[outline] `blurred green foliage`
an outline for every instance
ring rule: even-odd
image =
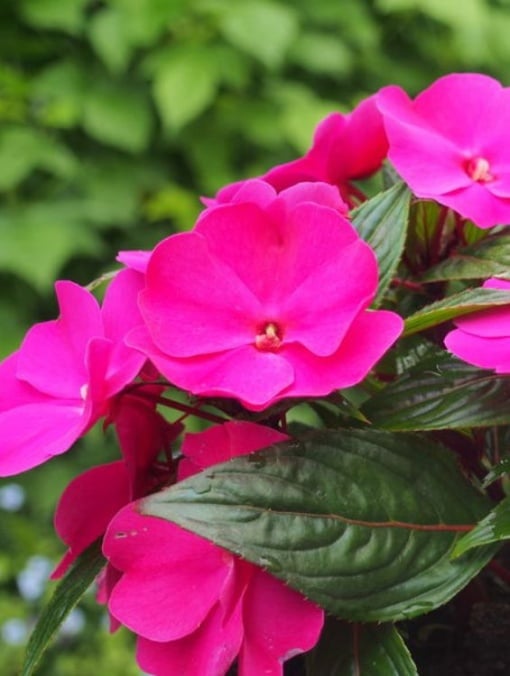
[[[190,227],[200,208],[199,194],[212,194],[221,184],[256,174],[307,150],[316,121],[332,110],[347,110],[360,98],[389,83],[398,83],[414,94],[441,74],[454,71],[482,70],[510,84],[510,0],[205,0],[21,0],[0,3],[0,358],[15,348],[29,324],[54,316],[53,281],[58,277],[85,283],[112,266],[117,249],[149,248],[166,234]],[[21,600],[15,578],[30,556],[44,554],[55,562],[62,550],[51,530],[51,515],[59,492],[80,469],[110,457],[99,431],[66,457],[17,479],[29,497],[20,511],[0,514],[0,631],[12,618],[31,623],[42,600]],[[96,673],[136,674],[126,635],[107,640],[97,628],[104,620],[90,597],[83,608],[89,621],[80,636],[60,639],[41,673],[67,676]],[[0,673],[16,675],[22,647],[4,643],[0,632]]]

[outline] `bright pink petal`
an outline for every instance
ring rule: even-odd
[[[378,170],[387,154],[388,144],[381,114],[376,106],[376,96],[372,96],[361,101],[355,109],[347,116],[345,128],[332,147],[328,163],[329,173],[336,177],[336,182],[340,183],[348,180],[359,179],[366,177]]]
[[[114,516],[130,499],[129,480],[125,464],[121,461],[117,461],[90,469],[77,477],[68,485],[61,497],[56,510],[54,523],[56,531],[65,544],[70,548],[66,558],[66,568],[90,545],[105,533],[108,524]],[[59,577],[66,571],[60,567],[59,572]]]
[[[60,403],[38,403],[23,405],[0,413],[0,476],[10,476],[30,469],[48,460],[53,456],[66,452],[86,429],[89,419],[82,401]]]
[[[222,609],[219,604],[214,607],[202,624],[197,630],[179,640],[168,642],[155,642],[139,637],[137,644],[137,660],[139,665],[145,672],[159,676],[224,676],[239,651],[243,634],[241,611],[242,604],[238,602],[236,611],[225,621]]]
[[[393,312],[385,311],[364,311],[355,319],[338,350],[330,357],[317,357],[298,345],[289,345],[284,351],[286,357],[295,367],[295,380],[292,386],[280,394],[279,398],[290,397],[324,396],[337,389],[350,387],[364,379],[369,372],[400,335],[403,328],[403,320]]]
[[[17,351],[10,355],[0,363],[0,412],[10,410],[18,406],[41,403],[54,403],[54,398],[39,391],[17,377],[19,352]]]
[[[483,283],[483,288],[495,289],[506,290],[510,290],[510,280],[495,278],[490,278]]]
[[[145,329],[135,329],[129,336],[130,343],[145,353],[162,374],[177,386],[194,394],[205,396],[221,396],[239,398],[249,409],[258,410],[268,405],[278,393],[292,383],[294,376],[293,366],[283,357],[273,352],[260,351],[252,345],[212,355],[183,359],[173,359],[167,356],[156,347]]]
[[[476,336],[465,332],[461,329],[456,329],[449,333],[446,337],[444,342],[448,350],[467,363],[483,368],[496,370],[497,373],[510,373],[510,337],[501,337],[489,338]]]
[[[282,191],[271,207],[271,214],[277,214],[279,218],[282,218],[296,206],[305,202],[310,202],[329,207],[337,211],[344,216],[348,215],[349,207],[341,197],[339,189],[336,186],[317,181],[315,182],[302,182]]]
[[[308,600],[302,595],[262,570],[258,568],[252,578],[246,592],[243,611],[244,627],[244,638],[239,657],[239,676],[257,676],[264,674],[279,676],[283,673],[283,661],[312,648],[318,640],[323,626],[324,618],[324,611]]]
[[[254,337],[253,318],[259,310],[259,301],[225,263],[217,258],[211,251],[205,238],[196,231],[173,236],[165,240],[156,247],[147,271],[147,288],[141,295],[142,312],[153,339],[160,349],[172,356],[185,357],[209,353],[236,347],[250,343]],[[251,205],[235,205],[234,209],[246,209],[257,208]],[[228,206],[209,211],[212,216]]]
[[[485,75],[472,73],[453,73],[440,78],[415,98],[414,107],[415,111],[442,135],[454,142],[456,146],[466,151],[480,152],[480,146],[494,122],[498,127],[501,119],[501,100],[502,86],[498,81]]]
[[[144,516],[134,511],[133,505],[129,505],[118,513],[110,525],[104,540],[103,551],[114,567],[125,573],[113,589],[109,603],[110,612],[124,624],[137,633],[154,641],[168,641],[181,638],[197,630],[221,595],[223,589],[234,573],[234,558],[213,544],[166,521],[152,517]]]
[[[361,309],[366,308],[376,294],[378,273],[375,255],[367,244],[353,236],[353,241],[349,245],[344,239],[340,221],[333,212],[308,205],[302,205],[293,212],[290,224],[294,237],[287,249],[286,271],[290,272],[291,278],[282,282],[282,290],[286,294],[281,314],[285,343],[298,342],[320,357],[330,355],[337,349],[350,325]],[[302,278],[296,278],[296,270]]]
[[[128,331],[135,326],[144,322],[138,307],[138,295],[145,285],[145,277],[140,273],[129,269],[119,271],[107,288],[101,310],[101,314],[104,327],[104,336],[115,342],[122,342]]]
[[[472,182],[467,188],[449,193],[441,195],[440,202],[456,211],[466,218],[470,219],[479,227],[484,229],[499,224],[505,225],[510,224],[510,199],[506,199],[495,196],[491,191],[490,184]]]
[[[42,392],[63,398],[79,397],[81,388],[87,381],[84,356],[88,343],[92,337],[99,337],[104,335],[99,307],[94,297],[85,289],[71,282],[62,281],[55,285],[61,313],[59,319],[37,324],[29,330],[19,350],[18,377],[28,382]]]
[[[281,259],[287,243],[280,222],[274,222],[266,212],[262,211],[258,205],[250,204],[230,204],[204,214],[195,229],[207,240],[209,252],[219,259],[227,266],[225,270],[228,277],[228,283],[234,287],[238,283],[237,278],[262,303],[268,304],[280,295],[279,278]],[[261,314],[261,309],[252,303],[251,316],[256,320]],[[255,328],[251,325],[252,337]]]

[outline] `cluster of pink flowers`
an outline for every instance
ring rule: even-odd
[[[266,572],[203,539],[168,522],[140,514],[137,500],[213,465],[287,439],[285,430],[248,422],[218,422],[199,434],[185,433],[185,419],[170,424],[158,407],[173,404],[164,396],[170,385],[200,398],[197,407],[208,398],[222,411],[269,412],[278,401],[280,411],[303,399],[322,397],[362,382],[402,333],[403,319],[390,309],[370,309],[378,288],[378,259],[348,219],[350,210],[365,198],[355,182],[376,173],[388,157],[416,197],[432,200],[481,228],[510,223],[510,156],[506,112],[510,107],[510,90],[484,75],[461,74],[443,77],[412,101],[399,87],[386,87],[345,116],[334,112],[318,126],[311,149],[304,157],[274,168],[261,177],[223,187],[214,198],[204,199],[205,208],[191,231],[167,237],[150,252],[122,252],[117,259],[125,265],[109,284],[101,306],[90,291],[67,280],[56,283],[60,317],[31,327],[18,350],[0,363],[0,476],[23,472],[67,450],[99,420],[115,428],[121,452],[119,460],[90,469],[72,481],[62,496],[55,517],[56,530],[69,549],[53,575],[61,576],[78,556],[100,536],[108,563],[99,581],[99,599],[108,605],[113,630],[122,623],[137,635],[137,660],[144,671],[161,676],[176,674],[223,676],[236,658],[240,675],[281,674],[283,661],[316,645],[323,625],[323,610]],[[510,373],[510,312],[507,308],[460,319],[445,341],[448,349],[473,364]],[[510,283],[494,280],[486,285],[503,289]]]

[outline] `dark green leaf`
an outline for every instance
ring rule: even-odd
[[[328,617],[318,645],[306,656],[307,676],[417,676],[417,670],[407,648],[395,627],[390,624],[369,624],[347,623]]]
[[[379,265],[379,287],[374,304],[376,308],[381,302],[400,261],[405,242],[407,227],[410,198],[410,193],[404,184],[399,183],[388,190],[367,201],[355,210],[352,215],[352,222],[363,239],[374,249]]]
[[[421,279],[426,282],[460,279],[486,279],[493,276],[500,276],[504,277],[509,275],[510,255],[510,236],[507,231],[486,238],[468,247],[461,249],[439,264],[428,270]]]
[[[92,583],[104,565],[105,560],[101,552],[101,541],[96,541],[78,558],[69,572],[58,584],[51,599],[42,612],[30,638],[27,646],[24,665],[20,676],[29,676],[34,673],[38,663],[46,650],[49,644],[69,613],[75,606]]]
[[[510,378],[498,376],[492,372],[479,369],[463,363],[444,352],[442,355],[425,359],[416,367],[410,370],[395,382],[391,383],[362,406],[362,411],[371,422],[378,427],[395,431],[430,430],[510,424]]]
[[[259,453],[216,466],[141,501],[140,511],[172,521],[264,567],[329,611],[344,619],[367,621],[387,621],[416,616],[443,604],[464,586],[490,559],[492,549],[478,549],[459,560],[450,561],[450,554],[460,532],[466,532],[490,510],[490,503],[464,479],[449,451],[417,435],[393,434],[367,429],[318,432],[301,441],[284,442]]]
[[[506,497],[471,531],[459,539],[454,548],[452,553],[452,557],[457,557],[472,549],[493,543],[510,539],[510,497]]]
[[[408,336],[440,324],[456,317],[493,307],[510,304],[510,291],[480,288],[466,290],[431,304],[420,310],[406,319],[404,335]]]

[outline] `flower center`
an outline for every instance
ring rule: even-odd
[[[485,183],[493,180],[494,178],[490,171],[490,164],[488,160],[482,157],[474,157],[469,160],[466,165],[466,171],[473,181]]]
[[[264,325],[261,332],[256,334],[255,341],[255,345],[259,350],[266,351],[277,351],[281,344],[281,332],[277,324],[269,322]]]

